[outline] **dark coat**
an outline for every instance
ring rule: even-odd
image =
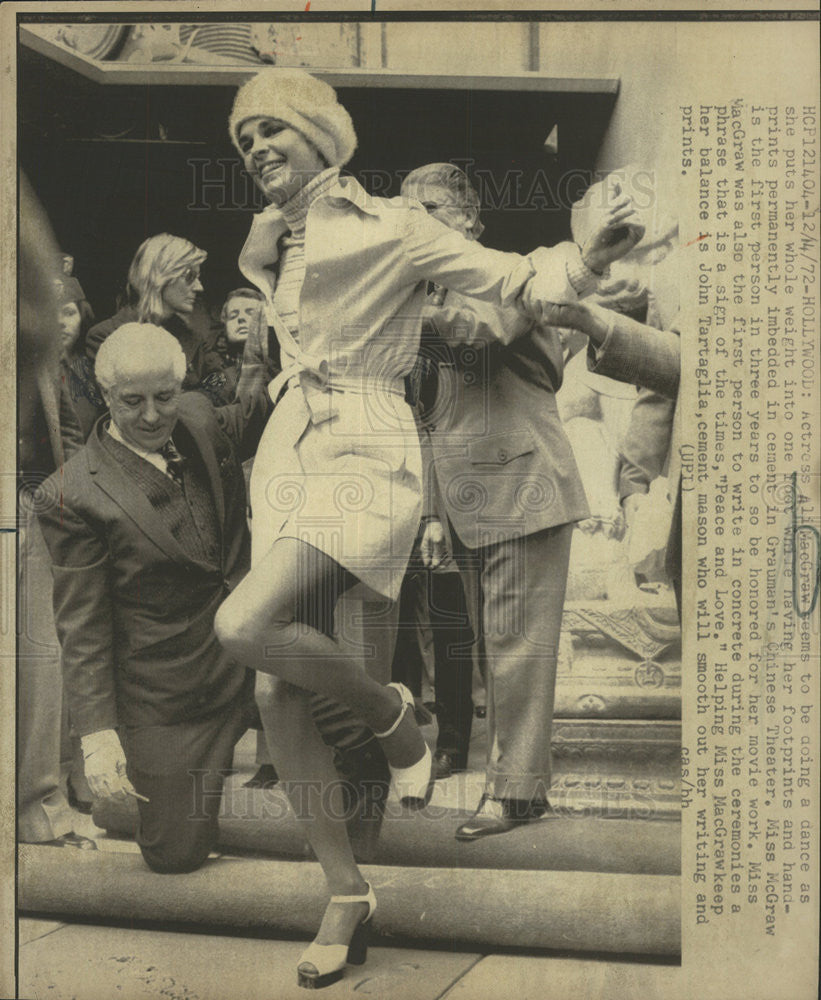
[[[199,304],[195,309],[190,328],[179,316],[173,315],[159,324],[175,337],[184,351],[187,363],[187,370],[183,385],[184,390],[200,389],[208,394],[215,406],[230,401],[220,390],[221,384],[219,376],[222,369],[222,361],[214,346],[216,335],[209,329],[209,321],[203,308]],[[113,316],[93,326],[85,337],[86,354],[93,362],[100,346],[110,334],[124,324],[138,321],[136,307],[128,305],[122,308]]]
[[[673,330],[656,329],[625,317],[618,317],[608,338],[598,351],[590,344],[587,359],[589,369],[612,378],[638,385],[655,394],[663,401],[672,402],[672,417],[669,435],[665,435],[668,446],[668,479],[674,492],[672,498],[674,504],[673,517],[666,555],[666,568],[674,586],[678,607],[681,614],[681,523],[682,509],[681,486],[681,467],[679,450],[681,417],[679,390],[681,370],[681,345],[675,322]],[[670,414],[669,406],[662,409],[662,414]]]
[[[440,503],[464,544],[469,548],[530,534],[590,516],[585,495],[571,447],[560,420],[555,397],[563,373],[562,350],[556,329],[535,324],[511,308],[503,309],[450,292],[441,307],[429,309],[424,347],[435,349],[437,334],[450,354],[438,364],[439,385],[436,402],[426,419]]]
[[[673,330],[660,330],[623,316],[618,316],[611,334],[599,350],[591,344],[588,349],[588,367],[591,371],[645,388],[669,399],[677,400],[680,380],[681,358],[680,341],[674,325]]]
[[[184,437],[203,460],[215,507],[220,535],[220,554],[213,563],[199,560],[182,549],[144,493],[102,442],[107,418],[99,419],[86,445],[62,468],[60,503],[38,513],[53,562],[55,616],[63,655],[65,680],[72,719],[80,735],[117,726],[169,725],[209,714],[235,697],[245,681],[246,670],[227,657],[214,635],[213,624],[218,605],[248,570],[250,549],[246,518],[246,494],[240,460],[254,448],[266,411],[266,399],[260,391],[250,405],[234,404],[216,410],[199,392],[182,396],[175,440]]]
[[[72,407],[82,433],[82,443],[87,440],[96,421],[106,408],[102,395],[94,377],[93,364],[85,354],[74,354],[61,356],[61,371],[64,389],[67,393]]]

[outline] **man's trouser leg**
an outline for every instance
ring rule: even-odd
[[[165,873],[188,872],[200,867],[216,844],[218,831],[217,822],[225,773],[231,768],[234,746],[246,730],[250,712],[249,695],[245,692],[209,718],[167,726],[152,726],[128,729],[122,734],[128,775],[138,793],[148,798],[148,803],[138,800],[139,822],[136,840],[146,862],[154,871]]]
[[[557,656],[573,525],[564,525],[481,548],[480,580],[483,636],[488,670],[488,761],[486,790],[495,797],[530,801],[545,799],[550,786],[551,766],[550,744],[555,693]],[[477,554],[461,549],[459,556],[460,565]]]
[[[430,573],[430,618],[435,650],[435,685],[439,731],[436,748],[453,755],[455,767],[466,768],[473,717],[473,703],[472,694],[474,634],[469,617],[461,577],[458,572]]]
[[[17,681],[18,706],[17,725],[17,826],[19,841],[33,843],[52,840],[72,831],[75,818],[59,785],[60,767],[63,689],[59,647],[54,622],[52,602],[53,587],[50,558],[36,517],[29,511],[21,508],[18,553],[19,564],[17,616],[18,638]]]

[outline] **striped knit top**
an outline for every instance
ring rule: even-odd
[[[312,179],[281,207],[282,214],[291,231],[280,240],[278,277],[273,299],[274,308],[293,337],[298,342],[298,320],[299,298],[305,275],[305,233],[308,210],[315,198],[327,192],[338,179],[339,167],[334,167],[323,171]]]

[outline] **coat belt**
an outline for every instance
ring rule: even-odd
[[[328,360],[300,351],[268,386],[268,394],[275,405],[284,389],[300,387],[310,414],[311,422],[316,425],[328,420],[337,415],[338,411],[331,403],[332,393],[349,393],[363,395],[385,392],[405,398],[405,384],[403,376],[370,376],[364,373],[356,376],[331,374]]]

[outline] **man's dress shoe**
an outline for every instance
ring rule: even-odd
[[[97,850],[97,845],[94,840],[71,831],[51,841],[42,842],[42,846],[69,847],[73,847],[82,850]]]
[[[447,750],[437,749],[434,755],[434,780],[443,780],[451,777],[455,772],[466,770],[466,763],[465,756]]]
[[[456,832],[456,839],[462,841],[473,841],[489,835],[504,833],[533,819],[539,818],[548,808],[547,803],[512,799],[498,799],[485,793],[482,797],[474,816],[459,827]]]

